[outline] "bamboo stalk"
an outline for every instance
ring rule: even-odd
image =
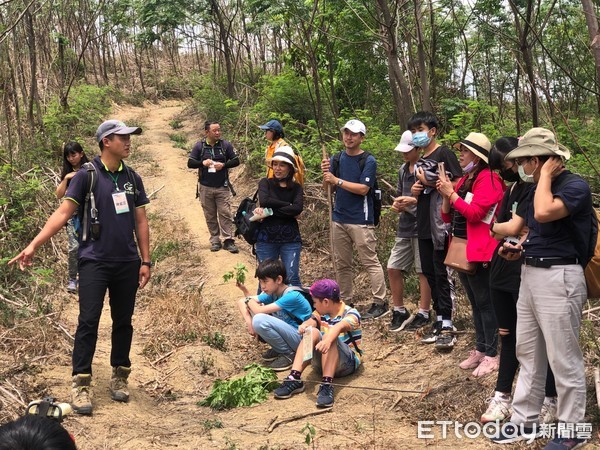
[[[334,248],[333,228],[332,207],[332,187],[328,182],[327,187],[327,201],[328,207],[329,229],[329,236],[332,265],[336,278],[337,276],[337,267],[335,259]],[[322,144],[322,159],[328,159],[326,148],[324,144]]]

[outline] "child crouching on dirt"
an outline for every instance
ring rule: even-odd
[[[255,275],[259,280],[262,294],[252,297],[246,286],[240,283],[235,283],[242,291],[245,297],[239,300],[238,305],[240,312],[246,323],[248,331],[251,336],[259,336],[273,348],[263,354],[263,359],[270,362],[269,367],[276,371],[282,371],[289,370],[292,366],[296,350],[301,341],[302,337],[297,331],[297,327],[311,316],[312,309],[309,303],[299,291],[288,289],[286,275],[286,268],[281,260],[266,259],[258,265]]]
[[[334,281],[327,278],[314,282],[310,289],[316,311],[303,323],[298,328],[298,334],[303,335],[305,331],[312,327],[312,367],[322,373],[322,381],[318,392],[316,406],[320,408],[329,408],[333,406],[334,398],[333,378],[346,376],[356,372],[361,362],[362,351],[360,349],[362,335],[360,327],[361,320],[360,315],[356,309],[346,305],[340,298],[340,290],[338,284]],[[290,374],[274,392],[275,399],[286,399],[305,390],[305,386],[301,378],[302,371],[311,363],[308,357],[305,362],[305,352],[302,342],[298,348]]]

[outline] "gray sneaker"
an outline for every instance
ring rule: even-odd
[[[294,353],[286,355],[280,355],[269,364],[268,366],[276,372],[286,371],[292,368],[293,362],[295,357]]]
[[[326,383],[322,383],[319,388],[317,399],[316,406],[320,408],[331,408],[334,403],[334,386]]]
[[[69,279],[68,284],[66,289],[68,293],[72,293],[73,294],[77,293],[77,280],[73,279]]]
[[[297,380],[286,378],[279,387],[274,390],[274,397],[277,399],[288,399],[293,395],[299,393],[304,392],[305,388],[304,382]]]
[[[278,358],[281,355],[272,348],[271,348],[263,352],[261,356],[264,361],[269,362],[273,361]]]
[[[365,320],[372,319],[380,318],[385,316],[390,313],[390,310],[387,303],[380,304],[376,303],[372,303],[372,304],[368,311],[361,315],[361,319]]]
[[[432,326],[430,333],[424,335],[422,339],[421,338],[421,343],[428,344],[430,344],[435,343],[442,329],[443,323],[442,321],[436,321]]]
[[[450,350],[453,348],[456,341],[456,338],[453,331],[457,331],[455,327],[443,327],[440,332],[435,342],[435,346],[436,350]]]
[[[212,243],[210,249],[211,252],[216,252],[220,250],[221,250],[222,246],[220,242],[218,243]]]

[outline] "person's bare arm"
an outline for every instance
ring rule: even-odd
[[[18,261],[21,271],[32,265],[32,260],[37,249],[62,229],[75,212],[78,206],[73,200],[67,200],[60,205],[49,218],[42,229],[26,248],[7,263],[11,265]]]

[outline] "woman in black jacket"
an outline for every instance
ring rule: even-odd
[[[268,159],[267,163],[274,173],[274,178],[262,178],[259,183],[258,198],[260,207],[254,211],[254,215],[265,216],[261,222],[258,232],[256,246],[256,253],[259,263],[266,259],[281,259],[285,266],[289,285],[301,286],[299,271],[300,256],[302,244],[297,218],[303,209],[303,187],[292,179],[297,169],[293,149],[288,146],[282,146],[276,150],[272,157]],[[265,215],[265,208],[272,209],[272,215]]]

